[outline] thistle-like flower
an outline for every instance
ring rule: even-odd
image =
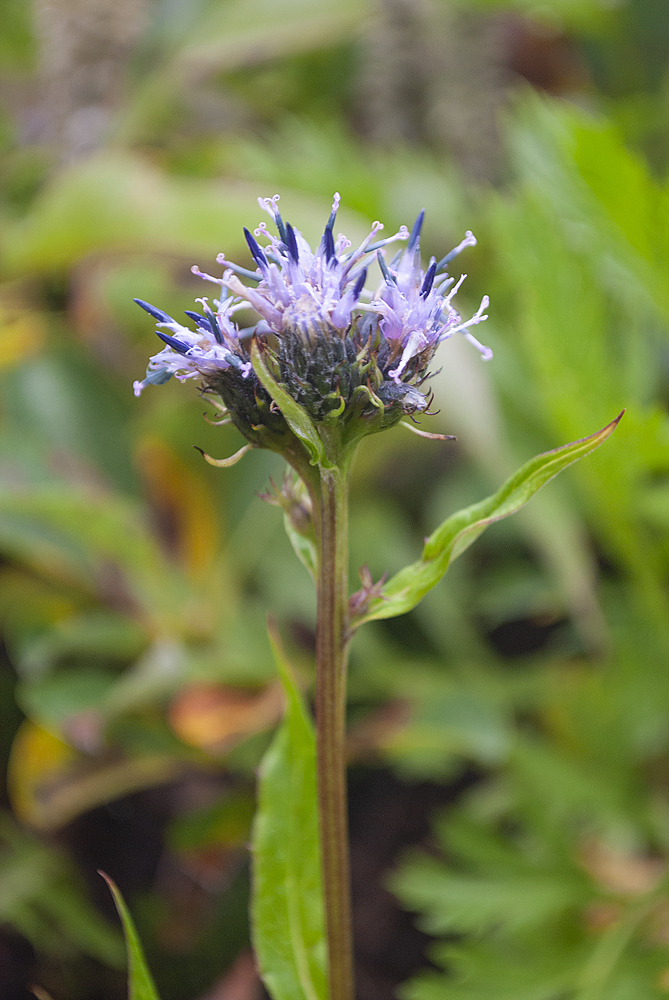
[[[366,239],[355,250],[343,235],[333,235],[340,195],[335,195],[332,210],[319,245],[314,253],[300,232],[282,220],[276,196],[258,201],[274,222],[278,235],[270,234],[265,223],[244,235],[257,268],[252,271],[218,257],[224,273],[220,279],[193,267],[193,272],[221,289],[217,299],[200,298],[201,312],[187,312],[196,330],[178,323],[171,316],[139,299],[134,300],[156,319],[157,333],[167,346],[150,359],[145,380],[133,383],[136,396],[149,384],[161,384],[174,375],[181,380],[199,376],[204,391],[221,396],[234,423],[252,444],[280,451],[289,426],[251,362],[251,344],[259,345],[264,364],[283,391],[299,404],[315,424],[357,423],[356,437],[396,424],[403,415],[426,411],[429,399],[419,390],[439,343],[461,331],[487,359],[493,354],[470,333],[471,328],[486,319],[487,295],[472,318],[464,321],[452,303],[466,275],[456,281],[446,270],[452,259],[477,241],[470,231],[458,246],[438,262],[432,258],[425,273],[421,268],[419,242],[424,213],[420,213],[410,233],[406,226],[390,237],[378,238],[383,226],[376,221]],[[377,259],[381,280],[375,292],[367,290],[368,262]],[[253,326],[241,330],[234,316],[250,308],[260,317]],[[386,261],[387,247],[406,240],[406,244]]]

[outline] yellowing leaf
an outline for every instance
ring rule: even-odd
[[[164,441],[155,436],[147,436],[140,442],[137,455],[138,465],[149,489],[150,499],[159,516],[159,522],[169,524],[170,537],[165,539],[172,547],[180,562],[191,576],[197,576],[209,570],[219,549],[219,534],[217,517],[210,493],[204,480],[183,463]]]
[[[56,830],[83,812],[131,792],[175,779],[182,773],[182,762],[173,756],[163,753],[150,753],[129,758],[101,759],[78,753],[55,735],[27,720],[20,726],[13,743],[8,770],[9,794],[17,817],[29,826],[44,830]]]
[[[0,368],[9,367],[35,355],[40,351],[44,343],[46,331],[43,319],[37,313],[26,311],[13,312],[0,309]]]
[[[64,768],[76,758],[77,754],[71,747],[57,736],[29,720],[25,720],[20,726],[14,738],[8,768],[8,789],[15,813],[22,822],[38,827],[42,825],[43,806],[41,796],[43,787],[63,772]]]
[[[174,699],[169,711],[170,722],[175,732],[185,743],[203,750],[219,752],[225,750],[246,737],[271,727],[280,719],[285,704],[281,686],[278,681],[274,681],[257,692],[220,684],[205,683],[189,686]]]

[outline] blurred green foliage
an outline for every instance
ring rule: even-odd
[[[615,437],[511,522],[493,527],[409,617],[361,629],[352,652],[351,753],[367,765],[391,767],[406,780],[450,781],[464,771],[476,777],[474,788],[438,820],[433,841],[403,862],[391,883],[433,937],[435,969],[402,988],[402,996],[518,1000],[659,1000],[669,989],[667,860],[669,853],[669,339],[669,137],[668,12],[662,0],[446,3],[356,4],[326,0],[89,3],[90,17],[106,27],[52,51],[69,6],[3,0],[0,51],[0,495],[1,748],[7,776],[0,833],[0,919],[28,937],[40,953],[40,975],[57,1000],[95,997],[87,955],[115,964],[120,943],[86,897],[66,834],[94,810],[157,786],[182,789],[165,824],[160,877],[137,886],[138,923],[163,1000],[200,997],[247,943],[245,851],[258,762],[281,711],[264,617],[271,608],[308,689],[314,606],[310,581],[283,533],[280,514],[256,496],[284,471],[274,456],[256,452],[228,471],[209,468],[192,446],[219,458],[242,444],[234,430],[209,426],[195,392],[171,383],[133,400],[131,387],[155,347],[151,326],[130,301],[135,294],[178,314],[202,291],[189,265],[210,269],[217,252],[245,261],[241,226],[257,219],[256,195],[281,191],[283,211],[309,238],[316,235],[335,189],[343,195],[342,229],[355,238],[376,217],[395,227],[426,206],[425,252],[441,255],[472,227],[480,244],[467,258],[469,295],[491,294],[493,306],[485,334],[496,355],[488,367],[462,343],[445,344],[433,385],[441,412],[428,429],[458,434],[458,446],[414,440],[398,430],[365,443],[353,486],[352,567],[392,574],[419,556],[424,536],[453,511],[485,497],[530,456],[591,432],[628,408]],[[458,127],[474,148],[488,126],[468,102],[474,76],[442,84],[446,70],[433,52],[447,37],[479,54],[494,27],[496,73],[483,77],[500,124],[486,139],[494,165],[476,175],[466,169],[468,150],[442,138]],[[408,84],[402,57],[422,44],[422,77]],[[98,138],[81,145],[81,122],[106,123]],[[107,90],[90,70],[106,60]],[[417,139],[409,126],[415,118],[432,124]],[[191,914],[185,921],[168,915],[175,903]]]

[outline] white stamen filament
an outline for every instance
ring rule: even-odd
[[[460,278],[449,292],[447,296],[444,296],[444,303],[449,306],[451,301],[457,293],[460,288],[468,275],[462,273]]]
[[[197,265],[193,265],[191,268],[191,272],[195,275],[200,277],[206,280],[214,283],[221,286],[221,278],[217,278],[207,273],[201,271]]]

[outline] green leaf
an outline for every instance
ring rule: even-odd
[[[188,257],[201,255],[214,257],[220,248],[221,233],[240,233],[255,194],[251,185],[242,193],[238,185],[226,196],[220,184],[201,179],[171,177],[138,156],[117,151],[98,154],[61,170],[41,189],[24,218],[10,221],[3,229],[2,264],[8,274],[64,272],[78,260],[104,248],[134,253],[159,249]],[[100,198],[100,190],[106,190],[108,197]]]
[[[145,959],[141,943],[129,911],[115,883],[105,873],[99,872],[105,880],[113,896],[115,904],[123,925],[128,956],[129,974],[129,1000],[160,1000],[148,966]]]
[[[290,428],[303,444],[311,458],[311,464],[327,467],[331,467],[327,461],[322,442],[313,423],[303,407],[299,404],[276,382],[265,363],[257,343],[254,341],[251,350],[251,358],[254,370],[262,385],[276,403]]]
[[[278,645],[274,630],[270,627],[270,640],[287,700],[286,716],[260,768],[259,803],[252,836],[253,860],[252,933],[261,976],[274,1000],[323,1000],[326,996],[326,955],[317,808],[315,739],[312,725],[289,667]]]
[[[60,853],[17,825],[6,812],[0,812],[0,923],[12,925],[30,940],[39,953],[62,957],[76,949],[114,967],[122,967],[124,963],[124,948],[119,934],[92,907],[76,872]]]
[[[411,611],[442,578],[453,561],[477,539],[489,525],[514,513],[522,507],[539,488],[572,463],[595,449],[609,437],[622,417],[622,412],[618,417],[597,433],[537,456],[529,461],[492,496],[483,501],[453,515],[441,524],[426,542],[421,559],[402,570],[390,579],[383,589],[380,597],[373,601],[367,613],[353,623],[353,628],[369,621],[390,618]]]
[[[200,86],[207,80],[225,73],[245,70],[247,66],[279,65],[279,61],[295,54],[317,52],[347,43],[366,14],[367,4],[346,0],[293,0],[289,3],[278,3],[274,0],[227,0],[223,5],[204,3],[186,5],[188,12],[155,20],[151,33],[161,46],[161,56],[129,95],[129,105],[118,127],[120,141],[128,145],[142,144],[146,137],[162,135],[172,117],[186,86]]]
[[[284,528],[295,553],[301,562],[305,567],[315,582],[318,571],[318,560],[315,542],[312,537],[297,530],[289,515],[285,513],[284,518]]]
[[[407,907],[422,914],[420,925],[427,933],[438,935],[453,933],[482,933],[503,923],[506,933],[528,930],[582,902],[584,891],[578,880],[566,878],[563,871],[508,871],[473,875],[449,870],[440,859],[416,855],[405,861],[400,872],[394,875],[390,886]]]
[[[603,119],[594,118],[580,110],[532,96],[522,104],[519,117],[510,133],[511,154],[518,172],[529,189],[535,192],[539,200],[556,210],[557,227],[566,233],[570,245],[574,245],[576,226],[591,261],[611,257],[626,273],[626,278],[617,282],[623,292],[628,285],[636,298],[650,296],[665,313],[669,305],[665,278],[668,255],[667,228],[668,190],[657,183],[643,157],[625,147],[620,129]]]
[[[424,972],[401,987],[398,996],[403,1000],[553,1000],[557,997],[572,997],[571,988],[580,956],[545,946],[541,940],[518,943],[501,940],[469,941],[466,946],[444,945],[432,949],[434,959],[448,969],[448,973]],[[637,1000],[647,1000],[646,994],[640,994]]]
[[[151,616],[162,620],[166,631],[172,632],[186,601],[188,583],[168,561],[151,531],[145,514],[139,505],[120,494],[111,492],[87,493],[68,484],[48,483],[25,489],[0,489],[0,549],[13,557],[38,568],[39,572],[90,586],[95,584],[96,575],[110,563],[119,568],[134,598]]]

